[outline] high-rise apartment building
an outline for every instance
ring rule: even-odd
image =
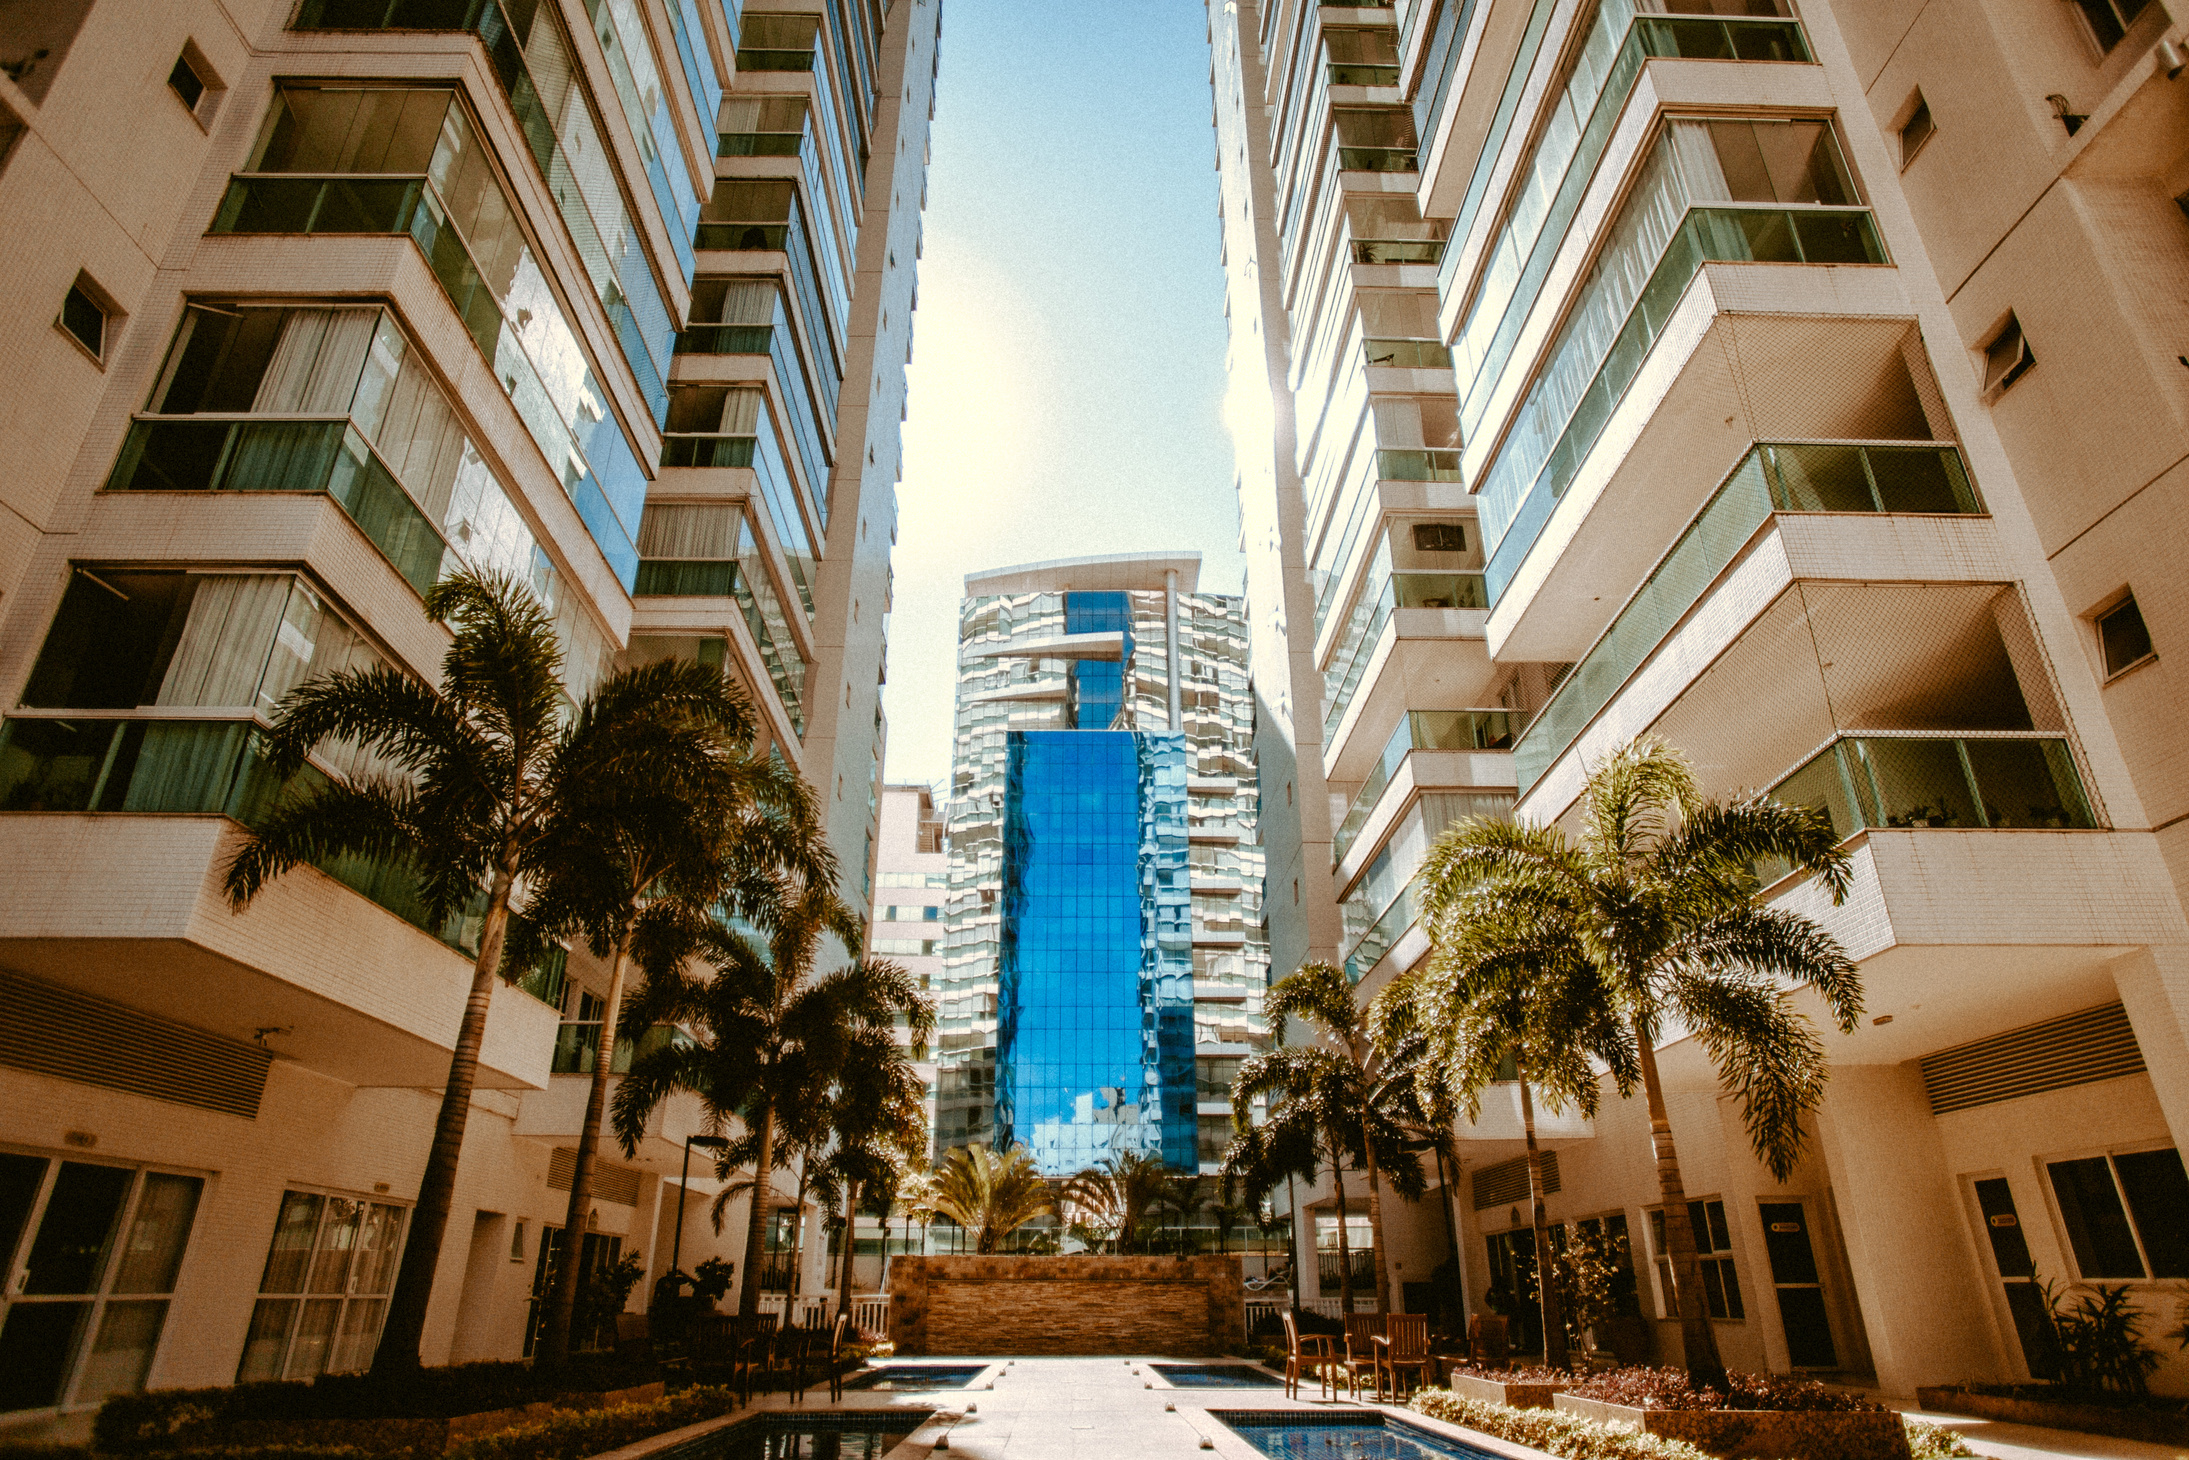
[[[675,655],[721,665],[751,690],[772,745],[822,792],[848,895],[865,906],[878,810],[884,617],[940,0],[330,0],[146,5],[60,0],[0,6],[0,154],[10,469],[0,489],[0,839],[8,869],[0,915],[0,1429],[68,1434],[108,1393],[353,1370],[373,1354],[469,980],[471,923],[423,928],[400,876],[366,865],[291,873],[240,915],[219,894],[226,858],[269,792],[255,735],[288,688],[330,668],[384,664],[431,682],[447,638],[421,615],[420,593],[459,566],[515,574],[554,611],[574,700],[615,663]],[[424,1345],[427,1362],[518,1356],[565,1208],[575,1136],[601,1034],[603,971],[582,953],[496,994]],[[605,1151],[584,1243],[591,1263],[640,1254],[648,1283],[666,1271],[681,1209],[685,1266],[731,1249],[707,1222],[712,1176],[680,1201],[675,1176],[697,1109],[673,1102],[632,1157]],[[317,773],[349,768],[330,746]]]
[[[1361,9],[1242,0],[1209,7],[1233,373],[1269,817],[1273,975],[1315,956],[1341,961],[1367,997],[1426,953],[1411,887],[1424,848],[1456,814],[1504,814],[1571,827],[1590,762],[1637,734],[1660,734],[1690,755],[1709,795],[1760,789],[1826,810],[1854,862],[1853,892],[1836,908],[1800,878],[1764,890],[1772,904],[1813,914],[1861,964],[1868,1009],[1853,1035],[1821,1030],[1833,1070],[1801,1167],[1783,1184],[1762,1169],[1694,1039],[1660,1048],[1696,1235],[1721,1348],[1737,1367],[1864,1375],[1896,1395],[1925,1382],[2027,1376],[2039,1281],[2126,1283],[2154,1327],[2171,1322],[2167,1283],[2188,1275],[2189,953],[2178,672],[2166,657],[2183,625],[2181,464],[2189,395],[2174,287],[2189,256],[2189,93],[2176,21],[2142,0],[1996,0],[1916,11],[1844,0],[1415,0]],[[1630,1237],[1635,1344],[1665,1362],[1680,1345],[1643,1111],[1613,1099],[1595,1123],[1552,1122],[1551,1219]],[[1447,1190],[1472,1311],[1533,1251],[1510,1098],[1462,1134],[1464,1177]],[[1384,1261],[1403,1291],[1446,1257],[1445,1221],[1428,1205],[1397,1209]],[[2168,1352],[2159,1387],[2189,1388],[2189,1361]]]
[[[1198,554],[1132,554],[1041,563],[969,575],[960,614],[954,760],[948,810],[948,879],[936,1046],[935,1147],[1025,1145],[1047,1175],[1067,1176],[1109,1157],[1140,1153],[1189,1171],[1218,1160],[1230,1132],[1229,1077],[1262,1042],[1260,1002],[1267,966],[1245,603],[1198,589]]]

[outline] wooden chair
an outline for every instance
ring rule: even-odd
[[[1431,1360],[1427,1317],[1423,1315],[1393,1314],[1388,1317],[1385,1335],[1377,1339],[1377,1393],[1379,1400],[1384,1397],[1384,1377],[1389,1376],[1391,1399],[1396,1402],[1403,1398],[1399,1377],[1402,1372],[1412,1374],[1417,1389],[1426,1383]]]
[[[636,1364],[652,1363],[654,1356],[648,1314],[618,1313],[614,1321],[614,1350],[619,1361]]]
[[[1383,1337],[1384,1316],[1376,1314],[1350,1314],[1345,1317],[1345,1354],[1341,1365],[1346,1383],[1355,1399],[1359,1398],[1363,1375],[1372,1383],[1377,1382],[1379,1369],[1379,1345]]]
[[[1471,1320],[1469,1328],[1469,1360],[1475,1365],[1489,1367],[1506,1367],[1509,1362],[1509,1322],[1502,1316],[1476,1315]]]
[[[749,1403],[758,1375],[768,1367],[774,1354],[777,1318],[772,1313],[748,1317],[741,1316],[728,1320],[732,1324],[733,1370],[742,1399]]]
[[[1285,1396],[1298,1399],[1302,1366],[1311,1366],[1319,1380],[1325,1397],[1331,1397],[1330,1366],[1333,1358],[1328,1335],[1300,1335],[1295,1316],[1288,1308],[1280,1314],[1286,1341]]]
[[[814,1355],[817,1361],[824,1365],[831,1402],[841,1400],[843,1393],[843,1350],[853,1330],[848,1312],[838,1314],[828,1330],[825,1343],[816,1343]]]

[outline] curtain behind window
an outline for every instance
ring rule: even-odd
[[[732,561],[738,556],[741,536],[750,536],[744,529],[742,509],[734,504],[648,504],[642,519],[638,548],[642,558],[711,561]]]
[[[257,706],[258,693],[294,581],[290,575],[206,575],[200,579],[182,634],[155,702],[159,705],[248,708]]]
[[[376,308],[295,310],[287,318],[280,341],[250,409],[253,413],[341,415],[349,412],[381,313]]]

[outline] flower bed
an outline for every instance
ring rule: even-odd
[[[1679,1439],[1727,1460],[1906,1460],[1911,1450],[1900,1416],[1864,1398],[1827,1389],[1813,1381],[1733,1371],[1728,1374],[1730,1393],[1692,1387],[1684,1370],[1633,1367],[1611,1371],[1565,1388],[1553,1398],[1554,1408],[1601,1422],[1624,1424],[1657,1436]]]
[[[1926,1410],[1941,1410],[2010,1423],[2019,1423],[2170,1445],[2189,1445],[2189,1412],[2178,1401],[2112,1402],[2047,1385],[1919,1387],[1918,1402]]]
[[[1479,1401],[1522,1409],[1542,1409],[1551,1407],[1554,1393],[1583,1382],[1587,1376],[1575,1372],[1538,1367],[1494,1370],[1466,1366],[1453,1368],[1448,1383],[1454,1393]]]
[[[94,1421],[93,1446],[102,1453],[128,1455],[178,1451],[346,1447],[379,1454],[436,1455],[470,1437],[541,1421],[561,1409],[592,1409],[660,1400],[663,1385],[653,1371],[611,1362],[579,1362],[556,1371],[538,1371],[523,1363],[481,1363],[423,1370],[398,1381],[375,1380],[365,1375],[323,1376],[311,1382],[266,1383],[193,1390],[161,1390],[109,1399]]]
[[[1431,1390],[1416,1396],[1411,1407],[1420,1414],[1517,1444],[1529,1446],[1565,1460],[1713,1460],[1713,1452],[1676,1437],[1645,1431],[1631,1423],[1599,1421],[1561,1408],[1524,1410],[1485,1403],[1449,1391]],[[1954,1460],[1974,1454],[1954,1432],[1918,1421],[1906,1421],[1904,1448],[1894,1453],[1911,1455],[1913,1460]],[[1861,1455],[1867,1451],[1829,1451],[1823,1453]]]
[[[1859,1396],[1832,1390],[1814,1381],[1779,1375],[1764,1375],[1735,1370],[1728,1372],[1730,1395],[1692,1386],[1684,1369],[1636,1367],[1612,1370],[1560,1386],[1563,1391],[1587,1400],[1632,1408],[1687,1411],[1718,1410],[1752,1410],[1782,1412],[1884,1413],[1884,1407]]]

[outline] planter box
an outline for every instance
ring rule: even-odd
[[[1943,1411],[1994,1420],[2170,1445],[2189,1444],[2189,1414],[2136,1408],[2067,1403],[2007,1395],[1996,1395],[1949,1387],[1917,1389],[1918,1404],[1927,1411]]]
[[[1556,1385],[1544,1383],[1511,1383],[1454,1373],[1449,1377],[1449,1386],[1453,1393],[1467,1399],[1521,1409],[1552,1408]]]
[[[439,1454],[460,1441],[541,1422],[559,1411],[599,1409],[660,1399],[664,1393],[663,1383],[659,1381],[612,1391],[562,1394],[551,1401],[445,1418],[247,1420],[225,1427],[223,1444],[238,1446],[285,1445],[352,1445],[371,1451],[409,1450],[415,1454]]]
[[[1892,1412],[1791,1412],[1748,1410],[1685,1410],[1645,1409],[1584,1399],[1563,1392],[1554,1395],[1554,1408],[1594,1421],[1621,1424],[1664,1438],[1681,1440],[1727,1460],[1909,1460],[1910,1448],[1901,1416]]]

